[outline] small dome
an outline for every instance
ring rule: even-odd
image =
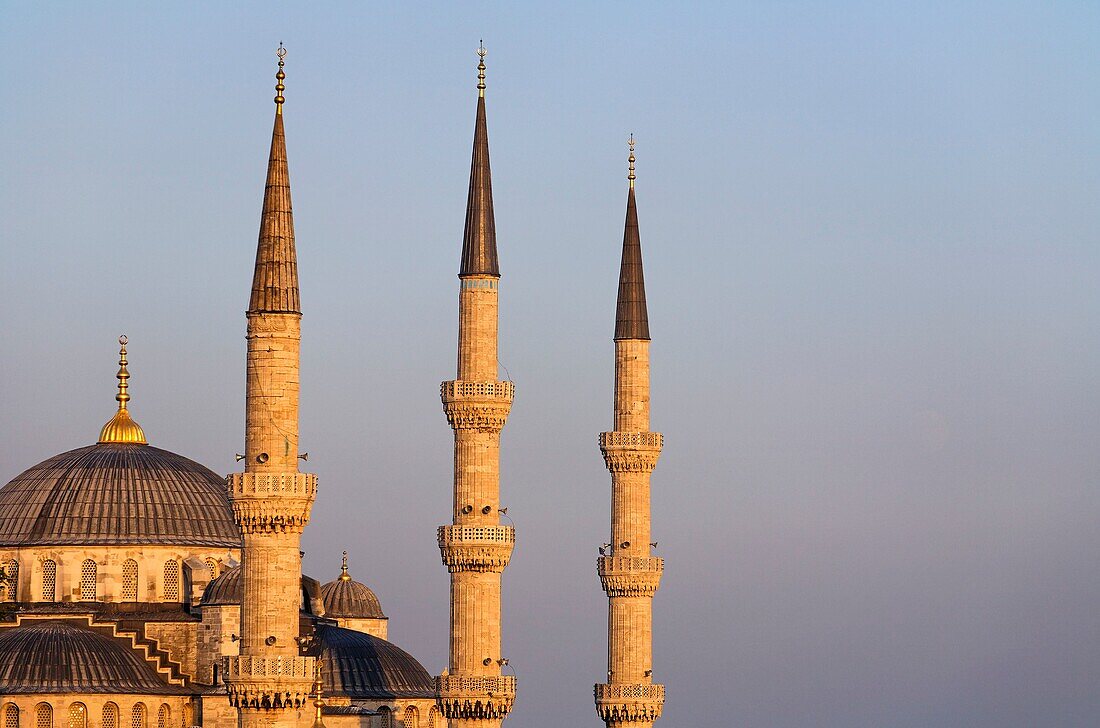
[[[320,588],[326,617],[341,618],[386,619],[376,595],[365,585],[352,579],[347,570],[347,552],[345,552],[340,576],[335,580],[325,584]]]
[[[392,643],[369,634],[328,625],[318,625],[310,654],[321,659],[324,694],[355,699],[381,700],[393,698],[434,698],[434,683],[432,677],[416,659]]]
[[[201,598],[201,605],[206,606],[240,605],[242,600],[242,570],[240,565],[227,570],[207,584]]]
[[[0,684],[5,694],[36,693],[101,693],[173,695],[188,693],[183,687],[165,684],[152,667],[120,639],[72,622],[49,620],[0,629]]]
[[[233,518],[224,479],[198,463],[171,452],[143,444],[104,443],[68,451],[33,466],[0,488],[0,546],[55,545],[182,545],[222,548],[241,548],[241,537]]]

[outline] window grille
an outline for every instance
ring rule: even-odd
[[[157,728],[168,728],[170,709],[167,704],[162,704],[158,711]]]
[[[391,711],[388,707],[383,706],[378,709],[381,715],[381,728],[392,728]]]
[[[428,716],[428,728],[438,728],[439,713],[438,709],[434,706],[432,706],[429,711]]]
[[[164,565],[164,600],[168,602],[175,602],[179,601],[179,568],[178,563],[174,560],[167,560]]]
[[[415,707],[409,706],[404,712],[402,720],[403,728],[418,728],[418,712]]]
[[[144,704],[139,702],[133,706],[131,718],[131,728],[146,728],[146,709]]]
[[[80,588],[81,600],[88,601],[95,601],[97,598],[97,566],[95,561],[89,559],[82,562],[81,570],[81,579]]]
[[[18,587],[19,565],[17,560],[13,559],[8,561],[5,566],[6,586],[4,597],[4,601],[18,601]]]
[[[137,601],[138,583],[138,566],[136,561],[132,559],[128,559],[123,564],[122,600],[130,602]]]
[[[209,579],[212,580],[218,576],[217,571],[217,562],[212,558],[209,557],[205,559],[205,563],[209,571]]]
[[[103,707],[101,728],[118,728],[118,706],[112,702],[108,702]]]
[[[183,710],[183,717],[184,721],[183,728],[191,728],[194,723],[194,713],[193,706],[189,703],[185,703]]]
[[[53,724],[53,713],[51,705],[47,703],[39,703],[36,707],[35,713],[36,715],[36,728],[52,728]]]
[[[20,728],[20,712],[18,706],[12,703],[8,703],[4,709],[4,728]]]
[[[70,705],[69,714],[68,728],[87,728],[87,708],[83,703],[75,702]]]
[[[45,602],[52,602],[56,601],[56,582],[57,566],[55,561],[46,559],[43,563],[42,588],[42,600]]]

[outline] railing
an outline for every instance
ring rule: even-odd
[[[228,656],[223,659],[222,668],[228,681],[232,682],[234,678],[251,679],[258,677],[281,677],[313,679],[315,658],[311,657],[289,656]]]
[[[442,675],[435,678],[436,688],[442,697],[458,695],[465,696],[515,696],[517,689],[517,680],[515,676],[508,675],[494,676],[470,676]]]
[[[664,559],[657,557],[604,556],[598,558],[598,573],[602,575],[613,573],[641,572],[646,573],[659,573],[663,572]]]
[[[494,544],[515,544],[515,529],[511,526],[480,526],[444,525],[437,528],[437,536],[440,547],[453,545],[489,543]]]
[[[230,497],[253,496],[274,496],[281,495],[313,498],[316,494],[318,478],[315,474],[299,473],[233,473],[228,476],[227,481]]]
[[[512,381],[473,381],[453,380],[441,383],[441,396],[444,401],[459,399],[473,398],[477,399],[482,398],[500,399],[510,401],[514,398],[515,386]]]
[[[604,448],[614,448],[633,447],[654,448],[658,449],[663,448],[663,435],[658,432],[623,432],[613,431],[599,433],[599,447]]]
[[[594,694],[597,702],[624,700],[642,700],[663,702],[665,698],[665,686],[661,684],[595,684],[594,689]]]

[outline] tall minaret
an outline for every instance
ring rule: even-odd
[[[477,110],[460,277],[457,379],[440,385],[443,407],[454,434],[453,525],[438,528],[438,541],[443,561],[451,575],[450,604],[450,655],[448,672],[437,679],[439,705],[452,728],[488,728],[500,725],[515,700],[516,677],[502,675],[500,590],[502,573],[509,561],[514,543],[514,528],[500,524],[499,477],[500,436],[514,397],[514,383],[497,379],[498,269],[485,108],[485,50],[483,45],[477,50],[480,57]]]
[[[225,676],[231,703],[240,709],[240,726],[295,726],[298,710],[308,703],[315,672],[313,658],[300,656],[298,646],[301,568],[300,539],[316,493],[317,476],[298,472],[298,431],[300,308],[292,211],[283,123],[284,57],[286,52],[280,44],[275,102],[276,108],[250,303],[247,313],[247,353],[245,471],[227,477],[234,515],[243,536],[242,566],[243,580],[239,656],[225,658]]]
[[[649,431],[649,333],[635,195],[634,138],[630,136],[629,187],[619,283],[615,333],[615,379],[613,431],[599,434],[599,443],[612,478],[610,545],[602,547],[597,569],[605,592],[609,598],[607,683],[594,685],[596,710],[608,726],[651,726],[661,713],[665,686],[653,683],[652,638],[652,603],[663,569],[663,559],[651,556],[650,477],[663,446],[662,434]]]

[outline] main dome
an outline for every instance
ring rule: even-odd
[[[144,444],[102,443],[62,453],[34,466],[14,478],[0,490],[0,546],[13,547],[36,545],[135,545],[148,544],[240,548],[241,539],[231,511],[224,479],[205,467],[178,454]]]

